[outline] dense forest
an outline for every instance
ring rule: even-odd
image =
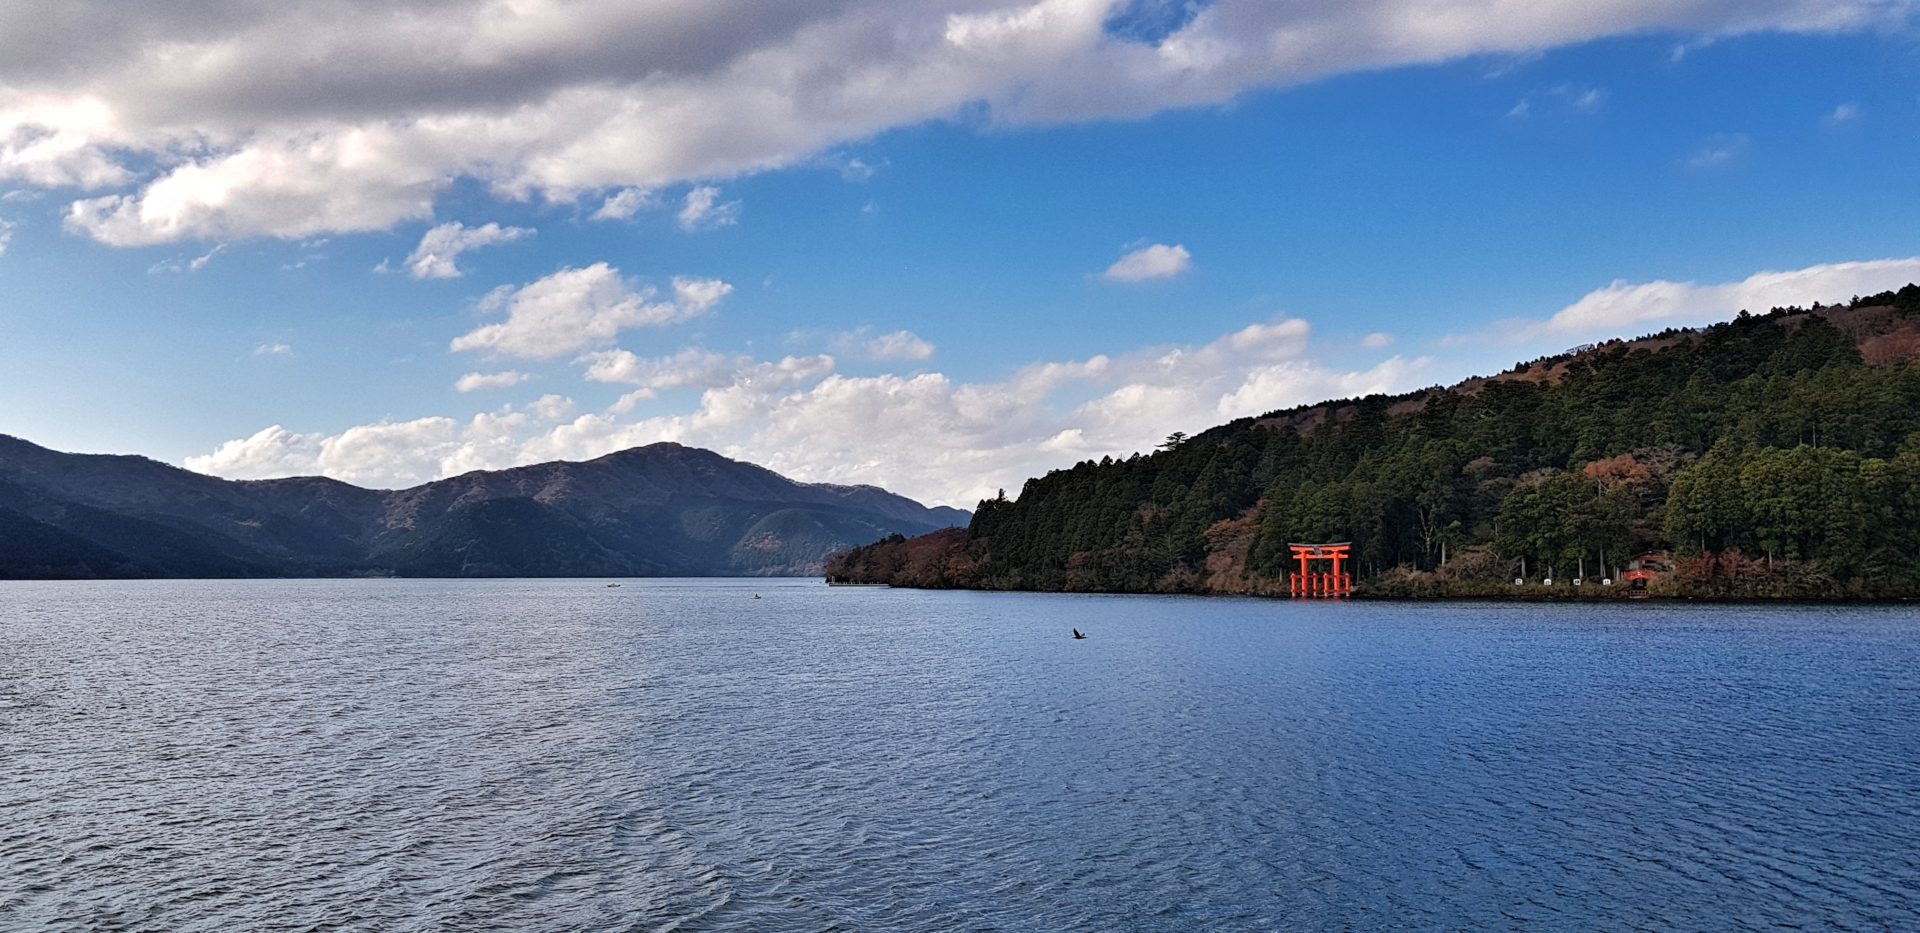
[[[829,580],[935,587],[1130,592],[1285,593],[1291,542],[1352,541],[1361,595],[1542,595],[1542,579],[1586,579],[1583,596],[1617,595],[1591,583],[1615,577],[1638,555],[1658,552],[1673,558],[1654,590],[1677,596],[1910,598],[1920,590],[1920,285],[1840,305],[1780,308],[1698,330],[1679,330],[1582,348],[1449,388],[1332,402],[1232,422],[1190,437],[1178,433],[1152,454],[1085,462],[1028,481],[1017,497],[982,501],[969,527],[913,539],[897,537],[835,557],[828,566]]]

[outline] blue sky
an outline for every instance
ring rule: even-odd
[[[756,87],[759,59],[803,60],[844,9],[795,11],[797,33],[728,38],[662,59],[686,73],[674,91],[713,110],[689,125],[685,102],[655,114],[656,73],[559,77],[452,102],[397,64],[390,91],[326,85],[345,61],[385,61],[346,31],[315,36],[316,97],[228,92],[231,75],[187,73],[155,101],[107,61],[151,52],[152,30],[240,50],[312,35],[311,24],[161,22],[62,69],[0,68],[0,430],[62,449],[139,453],[236,478],[320,472],[382,487],[667,439],[711,447],[812,481],[869,482],[957,506],[1075,460],[1146,449],[1167,433],[1336,395],[1445,383],[1588,340],[1722,318],[1748,305],[1839,299],[1920,279],[1920,49],[1907,3],[1692,4],[1671,23],[1624,2],[1617,17],[1541,14],[1519,34],[1467,1],[1443,38],[1394,36],[1396,51],[1257,60],[1196,54],[1253,23],[1279,37],[1304,27],[1262,6],[1226,3],[1131,16],[1110,2],[1054,0],[1038,4],[901,4],[884,14],[941,27],[942,54],[979,57],[979,35],[1007,46],[986,67],[915,76],[927,50],[877,50],[869,64],[906,88],[812,120],[813,85]],[[1187,57],[1172,78],[1124,57],[1143,50]],[[562,31],[551,52],[590,57],[593,41]],[[480,241],[454,256],[423,257],[422,241]],[[455,2],[430,29],[465,30]],[[1105,16],[1096,34],[1074,16]]]

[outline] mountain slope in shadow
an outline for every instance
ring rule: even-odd
[[[478,471],[402,490],[370,490],[319,477],[230,482],[139,457],[67,454],[0,434],[0,578],[225,577],[393,575],[418,576],[612,576],[817,574],[829,553],[897,534],[916,534],[967,523],[968,512],[927,506],[876,487],[802,483],[710,451],[664,442],[581,462],[553,462],[497,471]]]

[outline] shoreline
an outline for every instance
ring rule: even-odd
[[[1248,599],[1275,602],[1324,603],[1350,602],[1393,603],[1558,603],[1658,605],[1691,604],[1816,605],[1920,605],[1920,594],[1883,596],[1769,596],[1660,593],[1644,597],[1617,595],[1577,595],[1563,592],[1494,594],[1488,593],[1448,593],[1424,595],[1367,594],[1362,588],[1346,598],[1295,598],[1288,595],[1246,591],[1172,591],[1080,590],[1003,587],[914,586],[889,583],[865,583],[861,584],[828,584],[839,587],[882,588],[939,592],[1004,593],[1106,596],[1135,596]]]
[[[149,576],[83,577],[0,577],[0,585],[18,583],[219,582],[277,582],[346,580],[385,581],[538,581],[577,580],[593,582],[691,580],[728,581],[810,581],[832,589],[894,589],[939,592],[1006,593],[1102,596],[1139,596],[1248,599],[1274,602],[1465,603],[1514,603],[1784,605],[1877,605],[1904,606],[1920,604],[1920,595],[1812,595],[1782,596],[1656,592],[1640,598],[1596,587],[1589,593],[1555,586],[1551,592],[1456,592],[1421,594],[1370,593],[1363,583],[1350,596],[1301,598],[1254,588],[1242,590],[1176,590],[1156,591],[1001,587],[917,586],[886,582],[835,582],[818,575],[689,575],[633,576],[565,575],[543,576],[423,576],[375,574],[244,577],[169,577]]]

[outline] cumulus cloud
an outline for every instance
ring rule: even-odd
[[[435,197],[449,179],[444,171],[413,163],[411,145],[393,128],[352,129],[314,139],[249,143],[225,154],[175,166],[134,194],[114,194],[74,201],[67,212],[66,228],[113,246],[142,246],[186,239],[263,236],[295,239],[323,233],[382,230],[404,221],[429,219]]]
[[[1920,257],[1816,265],[1798,270],[1761,272],[1737,282],[1707,285],[1663,280],[1641,283],[1615,282],[1589,293],[1543,321],[1506,322],[1498,330],[1508,340],[1527,340],[1551,336],[1564,338],[1632,336],[1653,326],[1698,326],[1728,319],[1745,309],[1759,314],[1771,308],[1845,300],[1856,294],[1873,294],[1920,279]]]
[[[1838,105],[1822,119],[1825,126],[1834,127],[1856,122],[1861,118],[1862,112],[1859,106],[1853,103],[1843,103]]]
[[[675,277],[672,282],[677,320],[703,315],[733,290],[731,285],[721,280],[689,277]]]
[[[637,386],[649,392],[693,386],[705,387],[725,384],[744,359],[688,347],[673,356],[647,359],[623,349],[589,354],[581,360],[589,365],[584,375],[589,381]]]
[[[492,222],[479,227],[468,227],[459,222],[448,222],[429,229],[404,263],[408,273],[414,279],[436,279],[459,278],[463,273],[456,263],[463,253],[481,247],[513,242],[534,235],[533,229],[500,225]]]
[[[353,427],[335,435],[293,433],[276,424],[245,438],[225,442],[209,455],[187,458],[184,466],[194,471],[236,479],[269,478],[294,475],[322,475],[373,488],[397,488],[412,484],[416,477],[437,472],[441,460],[459,448],[456,423],[452,419],[433,417],[404,422],[387,422]]]
[[[682,229],[690,232],[715,229],[737,223],[741,206],[739,201],[719,202],[720,189],[712,186],[697,186],[688,192],[677,215],[677,222]]]
[[[597,210],[589,218],[598,221],[625,220],[630,219],[641,211],[659,207],[660,203],[656,194],[650,189],[635,187],[628,187],[616,191],[605,199]]]
[[[933,344],[907,330],[900,330],[884,334],[873,334],[871,328],[862,328],[836,336],[833,342],[834,349],[844,354],[874,361],[920,361],[932,358],[937,350]]]
[[[315,474],[321,471],[316,462],[324,434],[295,434],[276,424],[263,429],[248,437],[223,442],[210,454],[185,458],[184,464],[188,469],[232,479],[263,479]]]
[[[576,410],[576,405],[571,398],[554,394],[546,394],[524,408],[527,413],[542,422],[555,422],[571,418]]]
[[[688,348],[668,357],[644,358],[623,349],[585,355],[580,361],[589,364],[584,376],[590,381],[633,386],[637,389],[623,397],[616,407],[620,411],[630,410],[638,401],[655,397],[661,391],[686,388],[707,389],[734,386],[764,391],[815,380],[832,372],[837,364],[830,355],[788,356],[773,362],[755,362],[750,356],[715,353],[697,348]]]
[[[1387,347],[1395,341],[1393,335],[1383,332],[1376,332],[1366,335],[1361,341],[1361,347],[1368,349],[1377,349]]]
[[[113,117],[110,106],[95,97],[7,92],[4,68],[0,68],[0,120],[0,178],[10,178],[41,188],[70,188],[93,189],[125,184],[135,176],[119,165],[97,139],[112,134]],[[0,10],[0,25],[8,14]],[[0,37],[0,49],[7,40]]]
[[[2,219],[0,219],[0,255],[4,255],[11,242],[15,225],[13,222]]]
[[[1130,117],[1229,101],[1249,89],[1299,84],[1343,72],[1452,60],[1471,55],[1521,55],[1610,36],[1676,31],[1691,41],[1759,31],[1842,32],[1907,21],[1913,8],[1906,0],[1611,0],[1518,4],[1503,0],[1376,0],[1293,4],[1240,0],[1166,6],[1170,15],[1144,17],[1122,0],[821,0],[773,4],[744,0],[603,0],[504,4],[488,0],[151,3],[66,0],[54,16],[35,3],[0,7],[0,180],[79,192],[67,213],[70,229],[114,245],[377,230],[432,218],[436,198],[464,178],[509,197],[561,200],[742,175],[791,164],[889,129],[967,114],[999,125]]]
[[[1364,371],[1330,372],[1322,366],[1301,362],[1269,366],[1250,373],[1241,387],[1221,398],[1216,410],[1224,417],[1233,418],[1262,414],[1283,406],[1326,397],[1355,397],[1410,388],[1430,363],[1425,359],[1409,360],[1394,356]]]
[[[1171,278],[1191,269],[1191,255],[1185,247],[1180,245],[1153,244],[1134,249],[1123,256],[1101,274],[1101,278],[1111,281],[1128,283]]]
[[[966,383],[937,372],[856,377],[836,373],[831,357],[792,357],[768,362],[692,348],[667,357],[647,358],[616,349],[583,356],[591,380],[633,386],[636,391],[608,410],[542,422],[529,411],[490,414],[458,428],[449,420],[405,423],[421,442],[382,466],[370,454],[379,448],[366,439],[265,432],[190,461],[192,468],[224,475],[256,475],[261,462],[283,471],[382,476],[389,483],[420,481],[476,468],[495,468],[554,459],[581,459],[663,439],[704,446],[810,481],[876,483],[926,501],[967,506],[1003,487],[1016,490],[1025,478],[1084,459],[1149,450],[1173,430],[1193,431],[1231,419],[1342,394],[1400,391],[1420,385],[1429,361],[1394,358],[1356,373],[1331,370],[1306,356],[1311,330],[1303,320],[1283,319],[1250,325],[1204,345],[1150,348],[1120,355],[1033,364],[998,380]],[[631,419],[636,400],[668,388],[700,389],[699,401],[689,410]],[[371,426],[392,434],[400,428],[385,423]]]
[[[508,320],[479,328],[452,341],[451,351],[483,351],[496,356],[551,359],[610,345],[621,331],[642,327],[658,327],[682,322],[709,312],[733,287],[721,280],[675,277],[672,298],[663,300],[652,286],[637,286],[622,278],[617,270],[603,262],[582,268],[568,268],[523,286],[498,288],[481,302],[482,312],[506,311]]]
[[[289,344],[281,343],[273,343],[269,344],[263,344],[255,348],[254,356],[284,356],[293,354],[293,349]]]
[[[463,423],[444,417],[428,417],[405,421],[387,421],[351,427],[337,434],[291,432],[276,424],[249,436],[220,444],[211,454],[186,458],[183,465],[194,471],[235,479],[257,479],[317,474],[372,488],[403,488],[431,479],[512,462],[526,432],[536,432],[575,416],[574,402],[562,396],[548,395],[520,410],[510,406],[477,414]]]
[[[456,392],[467,393],[513,387],[529,380],[533,377],[526,373],[515,371],[505,371],[496,373],[469,372],[460,377],[455,383]]]

